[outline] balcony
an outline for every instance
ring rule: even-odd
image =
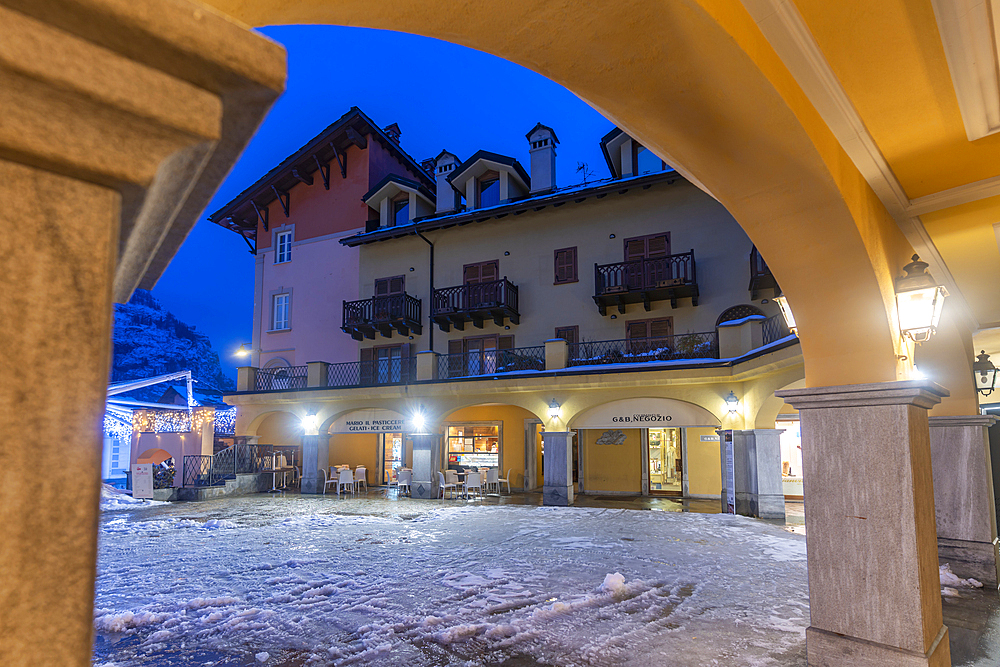
[[[408,384],[416,379],[416,359],[412,357],[406,358],[380,359],[366,361],[339,363],[332,363],[327,366],[324,387],[337,388],[371,387],[375,386]]]
[[[403,293],[386,296],[379,296],[364,300],[343,303],[343,323],[342,330],[360,342],[363,338],[374,339],[376,333],[390,339],[394,331],[403,336],[422,333],[421,316],[421,301],[414,296]]]
[[[437,379],[444,380],[492,375],[520,371],[545,371],[545,346],[534,346],[534,347],[518,348],[503,350],[483,350],[443,355],[437,357],[438,367]]]
[[[764,290],[772,289],[772,296],[775,297],[779,295],[781,291],[777,282],[763,258],[755,246],[751,250],[749,263],[750,269],[750,282],[748,288],[751,294],[751,301],[756,301]]]
[[[697,306],[699,293],[696,275],[696,265],[693,249],[689,252],[648,259],[641,259],[606,265],[595,265],[595,300],[602,316],[606,315],[608,306],[617,306],[619,312],[624,315],[626,304],[642,302],[648,312],[653,301],[669,300],[672,308],[676,308],[678,299],[690,297],[693,306]]]
[[[483,328],[484,322],[490,319],[499,326],[504,326],[507,319],[514,324],[519,324],[518,299],[518,288],[505,277],[499,280],[451,287],[434,290],[433,294],[431,319],[444,332],[450,331],[453,325],[457,331],[463,331],[466,322],[470,322],[477,328]]]
[[[681,334],[659,337],[636,338],[620,340],[581,342],[569,345],[568,354],[568,367],[597,365],[639,363],[688,359],[717,359],[719,355],[718,331],[706,332]]]

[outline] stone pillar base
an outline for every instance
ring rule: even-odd
[[[572,485],[566,486],[557,486],[543,485],[543,505],[566,506],[572,505],[574,501],[574,490]]]
[[[574,500],[574,492],[572,468],[572,444],[573,432],[544,431],[543,435],[544,453],[543,505],[567,506],[572,504]]]
[[[986,588],[997,589],[1000,578],[997,549],[996,545],[992,543],[958,540],[938,537],[938,543],[939,563],[948,563],[953,573],[962,578],[973,578],[983,583]]]
[[[764,519],[774,519],[784,521],[786,517],[784,495],[782,494],[758,494],[757,517]]]
[[[950,667],[951,663],[948,629],[943,625],[927,653],[919,653],[810,627],[806,629],[808,667]]]
[[[300,490],[302,494],[322,494],[325,489],[325,479],[323,470],[327,469],[329,458],[329,436],[309,435],[302,438],[302,477]]]
[[[440,492],[439,480],[437,475],[441,460],[441,437],[437,434],[413,434],[411,438],[413,445],[413,475],[411,483],[411,497],[422,499],[438,499]]]

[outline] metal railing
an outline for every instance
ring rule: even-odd
[[[662,337],[635,338],[622,340],[596,341],[586,341],[569,345],[568,366],[627,363],[635,363],[684,359],[719,358],[717,332],[712,332],[680,334]]]
[[[295,448],[277,448],[269,444],[256,445],[252,444],[236,444],[217,452],[214,456],[206,455],[192,455],[184,456],[183,463],[184,467],[183,474],[184,486],[213,486],[225,483],[226,479],[235,479],[237,474],[250,474],[270,471],[276,456],[284,455],[288,464],[295,467]]]
[[[213,474],[213,456],[209,455],[185,455],[183,458],[183,486],[187,487],[200,486],[210,486],[214,485]]]
[[[762,326],[763,340],[763,344],[766,345],[787,336],[791,333],[786,324],[783,317],[779,314],[768,318],[764,321]]]
[[[378,296],[363,300],[343,302],[343,326],[347,327],[404,321],[416,323],[421,323],[421,300],[409,294],[403,293],[389,296]]]
[[[438,356],[438,379],[449,379],[487,375],[527,370],[545,370],[545,346],[537,346],[504,350],[490,350],[474,351]]]
[[[505,277],[500,280],[442,288],[434,290],[432,301],[432,316],[442,314],[467,312],[495,308],[508,308],[518,313],[518,288]]]
[[[326,387],[359,387],[404,384],[408,384],[416,379],[416,357],[385,359],[369,361],[338,363],[328,365]]]
[[[595,287],[597,295],[633,291],[649,290],[696,283],[696,267],[693,248],[690,252],[671,255],[659,258],[633,260],[619,263],[603,265],[595,265]]]
[[[307,387],[308,373],[308,366],[295,366],[291,367],[269,368],[258,369],[255,381],[255,391],[299,389]]]

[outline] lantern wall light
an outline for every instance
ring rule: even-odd
[[[303,429],[305,435],[318,435],[319,419],[315,411],[310,410],[305,417],[303,417],[301,421]]]
[[[973,363],[973,370],[978,392],[985,396],[991,395],[996,386],[997,369],[991,361],[988,354],[982,349],[981,352],[977,357],[977,361]]]
[[[411,417],[411,423],[415,432],[419,433],[424,431],[426,424],[426,417],[421,410],[416,410]]]
[[[561,414],[561,407],[559,403],[553,398],[548,407],[548,414],[551,419],[558,419]]]
[[[949,295],[944,286],[938,285],[926,270],[929,264],[920,260],[918,255],[914,254],[910,263],[904,266],[905,276],[897,278],[895,286],[898,315],[901,333],[917,343],[926,342],[933,335],[940,320],[944,300]]]
[[[239,350],[235,354],[236,356],[241,357],[245,357],[250,355],[252,350],[245,343],[240,346]]]
[[[730,391],[728,396],[725,399],[726,406],[729,413],[734,414],[738,412],[739,402],[738,398],[734,392]]]

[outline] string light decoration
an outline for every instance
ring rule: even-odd
[[[137,410],[133,412],[132,425],[135,430],[142,433],[171,433],[200,432],[203,426],[214,423],[215,419],[215,409],[202,407],[188,411],[180,410]]]
[[[214,418],[215,428],[215,432],[219,434],[235,434],[236,417],[237,409],[235,406],[222,410],[216,410]]]
[[[131,441],[133,430],[132,418],[127,414],[121,414],[115,413],[110,410],[105,413],[103,427],[104,433],[107,437],[117,439],[123,441]]]

